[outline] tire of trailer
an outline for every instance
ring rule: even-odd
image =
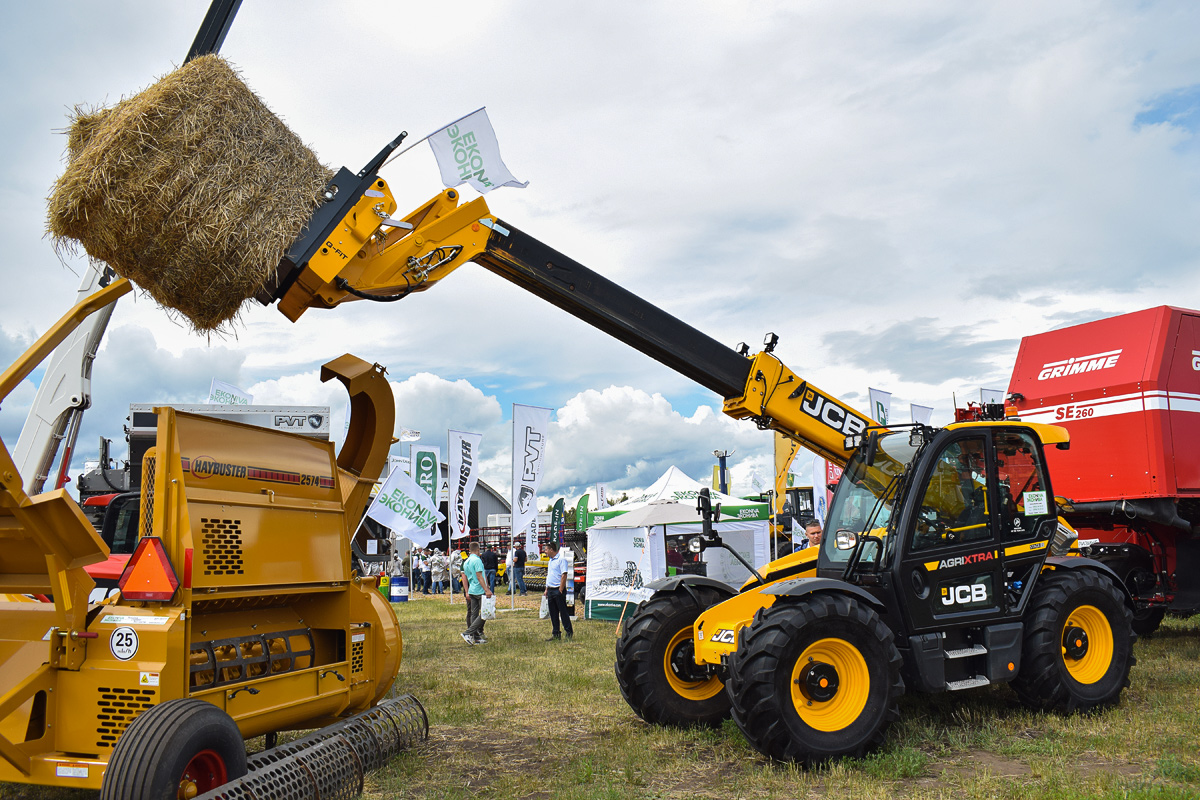
[[[718,725],[729,716],[729,701],[720,677],[703,673],[694,667],[692,626],[703,611],[726,598],[711,589],[697,588],[694,595],[687,590],[655,595],[640,605],[626,623],[616,646],[615,672],[623,696],[632,709],[646,722],[681,727]]]
[[[1166,614],[1166,608],[1159,606],[1135,610],[1132,615],[1131,626],[1134,632],[1139,636],[1150,636],[1158,629]]]
[[[731,661],[727,689],[732,699],[732,717],[750,744],[769,758],[813,765],[841,756],[860,756],[881,744],[888,725],[899,717],[897,703],[904,690],[900,656],[891,631],[872,608],[849,595],[821,593],[759,611],[752,624],[742,629],[737,649]]]
[[[1053,573],[1044,577],[1026,612],[1021,669],[1012,685],[1024,705],[1040,710],[1056,710],[1067,713],[1109,707],[1117,704],[1123,689],[1129,685],[1129,672],[1134,663],[1132,648],[1137,637],[1132,628],[1132,615],[1121,592],[1107,576],[1093,570],[1079,569]]]
[[[176,699],[153,707],[139,715],[119,738],[105,772],[99,800],[168,800],[202,794],[248,773],[245,745],[239,730],[230,716],[212,704],[197,699]]]

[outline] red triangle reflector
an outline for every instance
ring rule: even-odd
[[[131,600],[170,601],[179,585],[178,579],[170,563],[160,537],[144,537],[140,541],[118,583],[122,598]]]

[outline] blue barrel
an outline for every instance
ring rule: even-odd
[[[390,585],[390,601],[393,603],[409,601],[409,579],[405,576],[397,576],[392,578]]]

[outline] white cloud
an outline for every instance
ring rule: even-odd
[[[1133,122],[1155,99],[1200,82],[1193,41],[1200,15],[1196,4],[962,4],[949,2],[833,4],[699,2],[683,15],[668,6],[623,0],[594,5],[468,1],[406,9],[397,24],[381,24],[395,9],[364,0],[339,6],[302,0],[283,14],[268,4],[243,4],[222,51],[325,162],[357,168],[402,128],[416,137],[486,102],[509,166],[531,186],[487,195],[495,214],[725,343],[758,342],[767,330],[781,335],[780,356],[823,390],[847,398],[875,385],[948,414],[950,390],[1004,381],[1019,338],[1072,320],[1160,305],[1200,306],[1200,151],[1193,128]],[[99,407],[88,414],[118,434],[122,403],[159,397],[197,399],[214,373],[261,387],[265,396],[326,397],[314,374],[321,363],[346,351],[386,365],[403,399],[400,418],[411,428],[478,427],[499,448],[509,401],[550,406],[593,422],[562,427],[564,446],[578,441],[555,479],[565,488],[606,475],[644,486],[671,452],[696,451],[688,474],[707,475],[713,447],[741,447],[744,426],[687,414],[720,400],[627,347],[473,265],[431,291],[392,305],[358,302],[288,323],[272,308],[249,308],[234,338],[198,338],[143,299],[123,299],[112,324],[148,331],[111,340],[95,366]],[[42,237],[45,195],[60,169],[66,107],[111,100],[140,88],[181,60],[207,5],[204,1],[148,7],[77,2],[21,5],[1,35],[0,64],[11,77],[0,89],[9,117],[0,132],[8,167],[0,174],[0,230],[9,249],[0,313],[7,336],[43,330],[69,306],[78,277],[59,263]],[[418,147],[384,171],[406,212],[441,188],[427,147]],[[383,70],[367,73],[295,51],[316,26],[328,41],[350,41]],[[605,406],[604,396],[622,385],[638,390]],[[55,69],[27,70],[53,48]],[[636,433],[624,439],[610,432],[619,422]]]

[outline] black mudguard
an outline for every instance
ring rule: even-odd
[[[738,591],[733,587],[721,581],[703,575],[683,574],[656,579],[644,585],[656,593],[669,593],[682,590],[692,593],[691,587],[700,586],[714,589],[726,597],[734,597]]]
[[[864,601],[871,607],[880,612],[886,612],[886,606],[876,597],[860,587],[843,581],[831,578],[812,577],[810,578],[795,578],[778,582],[760,590],[765,594],[794,597],[798,597],[820,592],[834,592],[848,595]]]

